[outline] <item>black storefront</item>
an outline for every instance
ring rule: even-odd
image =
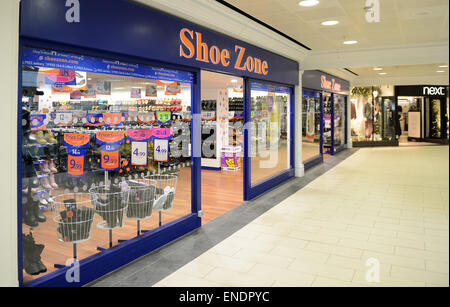
[[[408,141],[429,142],[435,143],[448,144],[448,87],[444,86],[428,85],[422,85],[418,86],[395,86],[395,99],[397,106],[397,114],[399,117],[403,136],[407,137]]]

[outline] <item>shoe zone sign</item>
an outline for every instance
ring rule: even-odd
[[[21,0],[21,37],[43,40],[99,50],[152,59],[158,61],[229,73],[246,77],[293,85],[297,85],[299,80],[299,66],[297,62],[278,55],[271,52],[189,22],[126,0]]]

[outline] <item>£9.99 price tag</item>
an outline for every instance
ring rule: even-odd
[[[120,157],[119,146],[117,145],[103,145],[101,151],[101,169],[104,171],[116,171],[120,169]]]
[[[169,140],[158,139],[154,139],[154,162],[168,162],[169,158]]]
[[[131,164],[134,166],[147,166],[148,164],[148,142],[132,142],[131,159]]]
[[[85,154],[85,150],[83,149],[70,149],[68,155],[68,176],[73,177],[79,178],[84,176]]]

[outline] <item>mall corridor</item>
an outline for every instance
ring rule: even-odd
[[[449,150],[448,146],[361,149],[347,159],[194,260],[159,282],[155,286],[199,287],[212,286],[449,286]],[[380,282],[367,283],[366,274],[373,264],[369,259],[379,262]],[[120,285],[127,286],[126,279]]]

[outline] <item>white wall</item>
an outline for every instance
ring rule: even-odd
[[[18,286],[17,261],[17,188],[16,184],[17,180],[17,112],[18,100],[17,96],[18,82],[18,41],[19,19],[19,0],[2,0],[0,3],[0,41],[4,42],[0,50],[0,67],[2,67],[2,72],[0,75],[0,92],[2,96],[2,106],[0,114],[0,130],[2,133],[2,143],[0,153],[0,161],[2,161],[2,172],[0,178],[0,241],[1,245],[0,258],[0,286]]]

